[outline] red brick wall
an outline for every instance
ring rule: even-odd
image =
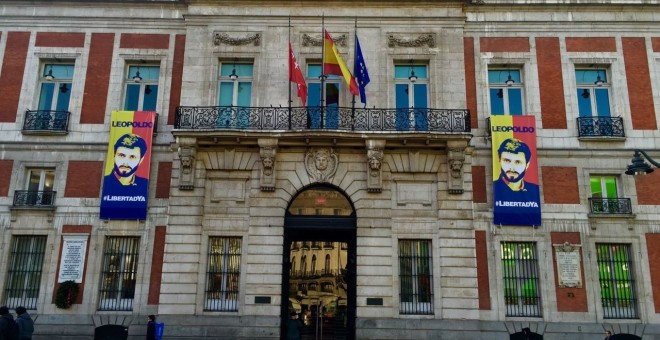
[[[30,32],[8,32],[0,79],[0,122],[15,122],[17,117],[18,105],[21,91],[30,36]]]
[[[542,126],[545,129],[566,129],[567,127],[564,92],[559,42],[559,38],[536,38],[537,57],[539,80]]]
[[[155,198],[169,198],[170,188],[172,169],[172,162],[159,162],[158,165],[157,183],[156,188]]]
[[[653,37],[655,38],[651,38],[652,44],[652,48],[654,52],[660,52],[660,37]]]
[[[573,167],[542,167],[543,193],[544,203],[555,204],[579,204],[580,202],[579,190],[577,178],[577,169]]]
[[[480,52],[530,52],[529,38],[525,37],[481,37],[480,40]]]
[[[11,181],[13,164],[13,160],[0,160],[0,197],[8,197],[9,189]]]
[[[154,238],[153,253],[151,265],[151,272],[149,284],[148,304],[159,304],[159,299],[162,275],[162,270],[164,255],[166,232],[166,226],[156,226]]]
[[[167,123],[169,125],[174,125],[175,121],[176,108],[180,105],[181,89],[182,85],[183,67],[185,47],[186,37],[185,35],[175,35],[175,43],[173,61],[172,78],[169,101],[169,109]]]
[[[62,230],[62,237],[65,234],[91,234],[92,226],[88,225],[63,225]],[[79,292],[74,304],[82,304],[83,302],[84,291],[86,276],[87,266],[88,268],[87,262],[89,258],[89,248],[90,246],[89,235],[87,245],[82,281],[79,285]],[[58,256],[58,263],[56,271],[56,281],[54,287],[52,298],[52,303],[55,303],[56,296],[59,285],[57,279],[59,276],[59,270],[62,253],[63,242],[61,239],[60,246]]]
[[[615,38],[611,37],[566,37],[566,48],[567,52],[616,52],[616,43]]]
[[[67,47],[71,48],[78,47],[84,47],[85,33],[75,33],[53,32],[38,32],[36,38],[35,45],[39,47]]]
[[[648,255],[648,261],[650,270],[651,282],[653,297],[654,308],[656,313],[660,313],[660,234],[646,233],[646,239]]]
[[[624,59],[628,89],[629,100],[633,129],[640,130],[657,130],[657,125],[652,92],[645,38],[622,38],[622,42]]]
[[[553,250],[553,267],[555,288],[557,303],[557,310],[560,312],[588,312],[587,297],[585,286],[584,269],[584,256],[582,251],[580,251],[580,256],[582,261],[580,274],[582,279],[583,287],[581,288],[560,288],[558,278],[556,256],[554,249]],[[580,234],[577,232],[551,232],[551,240],[552,244],[562,244],[566,242],[573,244],[581,244]]]
[[[475,55],[474,42],[474,38],[470,37],[464,37],[464,59],[465,75],[466,97],[466,101],[467,107],[470,113],[471,128],[474,129],[478,128],[478,114],[477,110],[476,87]]]
[[[156,49],[168,49],[169,45],[169,35],[165,34],[140,34],[122,33],[120,39],[120,48],[133,48]]]
[[[92,33],[88,64],[86,78],[80,121],[81,124],[103,124],[106,113],[106,106],[114,44],[115,35],[112,33]]]
[[[488,257],[486,232],[482,230],[475,230],[475,245],[476,249],[477,271],[478,289],[479,309],[481,310],[490,310],[491,306],[489,281],[488,264]]]
[[[475,203],[487,203],[486,179],[485,168],[484,166],[472,166],[472,179],[473,201]]]
[[[653,173],[641,176],[635,176],[635,183],[637,195],[638,203],[640,205],[660,205],[660,196],[654,188],[660,188],[660,171],[656,170]]]
[[[103,162],[97,161],[69,161],[68,168],[65,191],[64,197],[73,197],[98,198],[100,194],[100,187],[103,174]]]

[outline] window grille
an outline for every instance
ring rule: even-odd
[[[99,300],[99,310],[104,311],[131,311],[133,307],[133,303],[135,292],[138,262],[139,246],[139,237],[107,237],[105,241],[105,247],[103,255],[103,264],[101,276]]]
[[[515,316],[538,317],[542,317],[538,264],[536,244],[531,242],[503,242],[501,245],[501,254],[504,284],[504,295],[506,311],[506,316]]]
[[[11,251],[9,255],[9,266],[5,286],[5,300],[4,304],[11,309],[22,306],[28,309],[36,309],[41,279],[45,249],[47,236],[14,236],[11,246]]]
[[[624,244],[597,244],[596,247],[600,289],[604,318],[611,319],[638,319],[637,306],[637,298],[635,290],[635,282],[630,245]]]
[[[205,310],[210,311],[238,311],[240,269],[241,255],[241,237],[211,237],[209,240],[209,252],[206,293],[205,302]]]
[[[433,294],[431,252],[431,240],[399,240],[399,265],[400,287],[400,314],[433,315]]]

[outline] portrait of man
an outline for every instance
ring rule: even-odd
[[[525,176],[531,163],[532,153],[528,145],[518,139],[512,138],[508,138],[501,143],[498,149],[498,156],[500,168],[500,177],[494,182],[495,192],[502,194],[501,199],[519,200],[522,198],[516,198],[517,194],[522,193],[526,193],[531,195],[527,197],[537,197],[539,192],[539,188],[537,184],[525,181]]]
[[[104,177],[104,188],[110,190],[110,192],[125,194],[129,195],[134,194],[140,194],[144,195],[148,186],[148,179],[136,176],[136,172],[143,161],[147,152],[147,144],[143,138],[133,133],[128,133],[121,136],[114,144],[114,163],[112,172]]]

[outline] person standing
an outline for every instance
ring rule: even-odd
[[[605,336],[604,340],[609,340],[611,338],[612,334],[612,332],[608,330],[605,331]]]
[[[18,326],[19,330],[19,340],[32,340],[32,335],[34,331],[34,323],[27,311],[25,307],[20,306],[15,309],[17,315],[16,322]]]
[[[286,339],[289,340],[300,340],[301,338],[300,333],[303,326],[301,322],[298,318],[298,314],[294,311],[293,310],[290,314],[290,318],[287,323],[287,328]]]
[[[149,315],[148,318],[146,339],[149,340],[156,340],[156,327],[155,322],[156,318],[155,315]]]
[[[18,326],[13,317],[9,312],[9,310],[5,305],[0,308],[0,340],[19,340],[19,331]]]

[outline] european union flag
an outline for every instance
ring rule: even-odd
[[[360,95],[361,102],[365,104],[367,103],[366,96],[365,87],[370,81],[369,75],[365,61],[363,57],[359,41],[357,36],[357,34],[355,38],[356,42],[356,55],[354,68],[355,76],[356,77]]]

